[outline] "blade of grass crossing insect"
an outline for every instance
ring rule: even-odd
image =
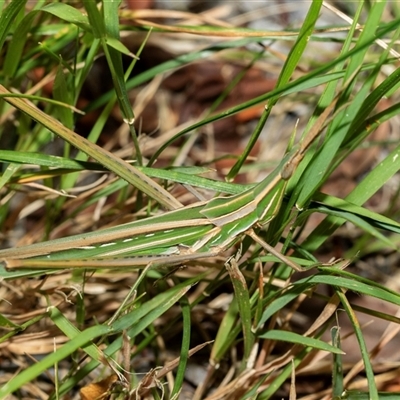
[[[318,19],[323,0],[316,0],[311,3],[309,10],[300,30],[298,37],[287,58],[278,79],[276,87],[280,88],[286,85],[289,81],[294,71],[297,67],[301,57],[305,49]],[[252,135],[244,151],[230,171],[227,176],[228,181],[232,180],[237,174],[248,157],[258,138],[270,114],[273,107],[278,100],[278,97],[272,97],[268,103],[268,107],[264,110],[256,129]]]
[[[6,97],[10,93],[4,86],[0,85],[0,93],[6,101],[22,111],[54,133],[73,145],[91,156],[116,174],[130,183],[137,188],[169,209],[174,209],[182,207],[182,204],[175,199],[171,194],[153,181],[144,174],[129,164],[125,162],[111,153],[92,143],[67,128],[50,116],[44,113],[31,103],[23,99],[14,97]]]
[[[274,234],[275,240],[271,242],[274,246],[276,241],[289,221],[292,210],[292,204],[288,203],[285,208],[281,207],[287,184],[291,180],[292,176],[296,173],[298,166],[302,164],[303,158],[307,155],[309,148],[313,145],[322,132],[324,125],[335,107],[339,99],[339,95],[334,99],[315,120],[313,125],[303,139],[299,146],[293,150],[292,154],[283,165],[281,175],[282,180],[279,184],[281,185],[281,192],[277,200],[271,199],[269,203],[264,202],[272,195],[270,194],[263,199],[259,201],[259,209],[267,208],[273,206],[272,214],[276,219],[271,223],[269,228]],[[259,238],[253,237],[258,243],[268,251],[277,256],[277,253],[264,241]],[[268,216],[269,212],[259,219],[262,225],[272,221]],[[293,263],[287,264],[296,270],[300,270],[299,266]],[[283,255],[289,243],[288,240],[283,249]],[[276,204],[274,206],[274,200]]]

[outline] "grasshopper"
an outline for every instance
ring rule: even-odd
[[[278,166],[262,181],[252,188],[236,195],[225,197],[217,197],[207,202],[201,202],[141,220],[94,232],[57,239],[35,244],[0,251],[0,258],[8,269],[19,268],[41,269],[46,268],[131,268],[149,265],[173,265],[196,259],[212,257],[219,255],[236,243],[245,235],[249,235],[269,252],[288,265],[296,270],[302,270],[301,267],[259,238],[253,230],[267,225],[277,214],[281,206],[287,184],[309,148],[321,134],[324,123],[336,105],[337,97],[320,115],[304,140],[287,152]]]

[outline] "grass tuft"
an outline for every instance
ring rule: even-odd
[[[296,4],[303,17],[295,20],[289,9],[282,12],[277,29],[261,29],[259,23],[272,22],[267,6],[246,14],[233,2],[198,13],[187,10],[129,10],[129,2],[86,1],[81,3],[1,1],[0,22],[0,273],[1,280],[0,327],[0,398],[149,399],[263,399],[286,398],[323,399],[389,398],[399,396],[397,357],[390,341],[398,333],[400,299],[396,268],[399,258],[399,187],[400,151],[397,127],[400,112],[398,54],[400,13],[395,2],[338,2],[342,11],[323,1]]]

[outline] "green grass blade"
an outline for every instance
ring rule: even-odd
[[[18,164],[12,163],[8,165],[6,169],[3,173],[0,178],[0,189],[4,187],[12,178],[19,169],[20,167]]]
[[[185,378],[185,374],[187,367],[187,363],[189,356],[190,343],[191,331],[191,319],[190,312],[191,312],[189,303],[186,297],[182,297],[180,301],[182,311],[183,327],[181,345],[180,357],[179,361],[179,365],[176,373],[174,385],[170,395],[171,399],[178,397],[182,390],[182,386]]]
[[[321,274],[315,275],[309,279],[306,279],[307,283],[312,284],[322,283],[337,287],[349,289],[357,293],[361,293],[365,295],[374,297],[392,303],[396,305],[400,305],[400,296],[397,292],[392,291],[387,288],[380,285],[373,281],[364,279],[356,275],[330,267],[320,267],[320,270],[325,272],[328,274]],[[340,276],[334,276],[331,274],[340,274]],[[301,283],[306,281],[300,280]]]
[[[398,246],[391,241],[391,239],[382,234],[373,226],[365,219],[354,214],[343,211],[339,211],[330,209],[323,206],[318,207],[318,212],[320,212],[327,215],[336,217],[338,220],[350,222],[364,231],[368,233],[384,243],[390,248],[398,251]],[[304,217],[306,217],[308,213],[304,213]],[[301,219],[298,220],[301,222]]]
[[[88,32],[92,32],[92,28],[87,17],[80,11],[76,8],[64,3],[51,3],[42,7],[40,10],[51,14],[63,20],[73,24]]]
[[[378,391],[375,382],[374,372],[369,355],[368,351],[360,325],[356,316],[351,306],[341,288],[337,288],[336,292],[339,297],[348,317],[349,317],[355,333],[361,353],[367,378],[369,391],[369,399],[374,400],[379,400]]]
[[[342,211],[351,213],[356,215],[367,220],[371,225],[377,228],[384,229],[391,232],[400,233],[400,223],[382,215],[362,207],[356,205],[346,200],[341,199],[334,196],[327,195],[323,193],[317,193],[314,197],[315,203],[311,203],[309,207],[313,209],[318,210],[321,202],[324,207],[330,208],[337,211]]]
[[[221,323],[214,341],[210,356],[210,359],[213,363],[218,364],[223,356],[229,345],[229,335],[235,330],[239,332],[241,327],[237,328],[238,306],[237,300],[233,298],[229,305],[229,307],[225,314]]]
[[[31,28],[31,26],[36,16],[37,12],[31,12],[23,18],[16,28],[9,44],[9,49],[5,56],[4,64],[3,69],[5,75],[8,79],[12,78],[15,74],[19,65],[25,44],[28,38],[28,34]]]
[[[19,13],[23,11],[27,2],[26,0],[21,0],[19,1],[10,1],[6,8],[1,9],[0,20],[0,49],[2,49],[5,41],[7,37],[10,33],[12,26],[18,18],[17,17]]]
[[[236,299],[238,306],[239,314],[241,321],[244,344],[244,355],[242,368],[245,369],[254,345],[254,335],[252,331],[252,326],[251,307],[248,287],[245,279],[238,266],[236,258],[230,258],[225,265],[231,278],[232,283]]]
[[[66,75],[65,75],[63,70],[63,66],[60,65],[57,70],[57,72],[54,80],[53,91],[53,95],[54,99],[66,104],[72,105],[72,91],[68,84]],[[73,113],[70,108],[62,107],[57,107],[57,113],[58,117],[61,123],[70,129],[73,129],[74,124]]]
[[[288,342],[301,345],[305,347],[311,347],[314,349],[316,349],[329,352],[333,354],[345,354],[342,350],[321,340],[301,335],[293,332],[289,332],[280,330],[270,330],[264,334],[262,334],[258,337],[270,340],[276,340],[281,341]]]
[[[344,389],[343,380],[343,367],[342,356],[339,354],[333,354],[333,362],[332,385],[332,393],[333,399],[339,399],[342,394]],[[332,343],[335,347],[339,348],[341,347],[340,336],[340,328],[334,327],[331,331]]]
[[[14,323],[10,320],[4,316],[2,315],[0,315],[0,327],[3,328],[13,328],[16,330],[21,330],[21,326]]]
[[[123,116],[129,125],[133,124],[134,116],[132,108],[129,100],[123,70],[121,52],[113,48],[107,48],[107,44],[119,41],[119,25],[118,8],[119,2],[115,2],[103,1],[104,13],[104,23],[105,31],[101,33],[101,37],[105,38],[105,42],[103,44],[103,48],[107,57],[114,85]],[[119,47],[124,48],[121,42]],[[138,165],[142,165],[140,161]]]

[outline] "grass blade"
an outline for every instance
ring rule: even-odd
[[[271,330],[262,335],[261,333],[260,337],[265,339],[272,340],[276,340],[288,342],[296,344],[306,347],[311,347],[320,350],[329,352],[333,354],[344,354],[344,352],[336,347],[325,342],[317,339],[308,337],[292,332],[287,332],[280,330]]]

